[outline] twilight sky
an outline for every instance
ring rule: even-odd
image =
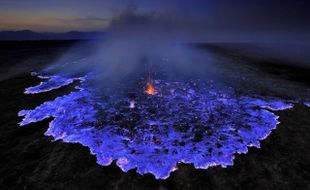
[[[229,35],[233,35],[237,38],[259,34],[261,36],[276,36],[280,38],[283,36],[293,36],[297,40],[301,40],[310,33],[310,12],[308,0],[168,0],[136,0],[134,1],[124,0],[39,0],[0,0],[0,30],[17,30],[28,29],[41,32],[62,32],[74,30],[83,31],[103,31],[107,29],[112,21],[128,9],[134,10],[139,14],[143,15],[148,14],[158,15],[172,20],[171,25],[176,23],[178,30],[190,30],[191,35],[200,36],[210,36],[214,39]]]

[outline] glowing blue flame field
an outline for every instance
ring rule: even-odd
[[[89,83],[91,75],[75,78],[58,75],[44,76],[38,76],[46,80],[37,86],[26,88],[25,94],[41,93],[59,88],[70,84],[77,80],[80,82],[75,91],[50,101],[45,102],[32,110],[21,110],[18,115],[24,117],[20,124],[22,126],[49,118],[53,118],[45,135],[54,137],[55,140],[61,140],[68,143],[78,143],[89,148],[91,153],[96,156],[98,165],[109,166],[115,159],[118,166],[125,172],[136,168],[139,174],[151,173],[158,179],[166,179],[171,173],[177,169],[177,163],[192,163],[197,168],[206,169],[210,167],[219,165],[225,167],[232,165],[235,154],[246,153],[251,146],[260,147],[260,140],[265,139],[278,124],[278,117],[273,111],[288,109],[293,107],[292,102],[270,97],[253,97],[237,95],[232,88],[219,88],[212,82],[179,82],[156,80],[155,84],[158,94],[154,96],[143,93],[144,89],[136,89],[136,98],[119,98],[117,91],[104,98],[97,94],[97,89]]]

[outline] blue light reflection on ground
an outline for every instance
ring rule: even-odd
[[[158,94],[154,96],[143,94],[143,89],[137,89],[135,99],[127,97],[119,99],[117,94],[110,94],[109,98],[102,99],[96,92],[96,88],[89,83],[91,76],[75,78],[68,78],[64,76],[50,75],[40,77],[48,80],[34,87],[27,88],[25,92],[29,94],[40,93],[56,89],[69,84],[76,80],[82,82],[76,87],[78,91],[59,97],[54,100],[45,102],[32,110],[21,110],[18,115],[24,117],[20,124],[22,126],[48,118],[54,118],[50,123],[45,135],[54,137],[55,140],[62,140],[69,143],[79,143],[90,148],[90,153],[96,155],[97,163],[104,166],[110,165],[114,159],[118,165],[124,172],[136,167],[139,174],[151,173],[158,179],[166,179],[172,171],[177,169],[177,163],[193,163],[196,168],[206,169],[212,166],[219,165],[223,167],[233,165],[234,155],[247,152],[250,146],[260,147],[259,140],[265,139],[278,124],[278,116],[271,111],[288,109],[293,106],[290,102],[270,97],[253,97],[237,95],[232,88],[220,89],[212,82],[201,83],[197,82],[187,82],[155,81]],[[135,101],[134,109],[130,102]]]

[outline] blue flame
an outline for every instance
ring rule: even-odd
[[[50,76],[39,76],[47,80],[37,86],[26,89],[26,93],[40,93],[55,89],[70,84],[77,79],[81,83],[76,87],[78,91],[62,96],[50,101],[45,102],[32,110],[21,110],[18,115],[24,117],[20,124],[22,126],[49,118],[53,118],[45,135],[54,137],[55,140],[61,140],[68,143],[78,143],[89,147],[91,154],[96,155],[97,163],[104,166],[110,165],[114,159],[118,166],[125,172],[131,169],[137,168],[137,172],[141,174],[151,173],[158,179],[164,179],[169,177],[170,173],[177,169],[177,163],[193,163],[196,168],[206,169],[210,167],[219,165],[223,167],[233,165],[234,154],[247,153],[249,146],[260,147],[259,141],[265,139],[278,124],[278,117],[273,111],[291,108],[292,104],[286,101],[269,97],[253,97],[237,95],[232,88],[219,88],[212,82],[175,82],[159,80],[154,82],[159,93],[154,96],[144,94],[142,89],[136,89],[134,98],[119,96],[118,92],[114,92],[104,97],[97,92],[101,91],[89,83],[91,75],[75,78],[69,78],[65,76],[49,75]],[[135,104],[133,108],[132,104],[133,100]]]

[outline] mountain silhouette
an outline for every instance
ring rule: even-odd
[[[62,33],[44,32],[40,33],[38,32],[34,32],[30,30],[22,30],[18,31],[0,31],[0,40],[6,40],[4,41],[12,40],[16,40],[20,41],[27,40],[79,40],[94,39],[103,38],[105,33],[103,32],[87,32],[73,31]]]

